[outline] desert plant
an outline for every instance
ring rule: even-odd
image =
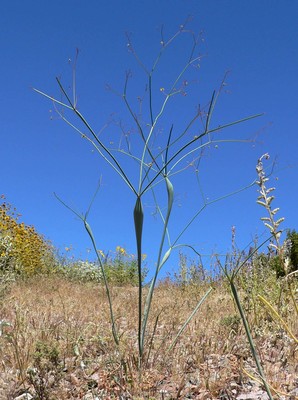
[[[258,183],[260,196],[258,198],[257,203],[264,207],[268,213],[268,217],[262,217],[261,219],[266,227],[269,229],[273,239],[270,244],[269,247],[271,251],[275,252],[275,256],[271,260],[271,265],[276,272],[277,277],[284,277],[284,285],[281,285],[280,292],[281,297],[283,286],[289,291],[297,316],[298,314],[298,305],[295,296],[291,280],[293,273],[291,269],[291,262],[293,258],[295,264],[295,250],[291,251],[293,242],[295,247],[295,233],[289,232],[286,240],[282,244],[281,239],[282,230],[279,230],[279,225],[284,221],[283,217],[276,220],[275,216],[279,210],[279,208],[272,209],[272,201],[275,199],[272,193],[275,189],[274,187],[268,188],[266,187],[266,183],[269,179],[266,175],[263,163],[263,159],[267,160],[271,157],[266,153],[259,158],[256,169],[258,176]],[[263,303],[271,305],[266,299],[262,298]],[[270,309],[273,310],[272,305]]]
[[[58,113],[64,121],[77,131],[84,140],[87,140],[129,188],[135,197],[135,205],[133,211],[136,240],[136,265],[138,273],[138,348],[139,368],[144,360],[145,340],[154,291],[161,270],[170,257],[174,249],[182,246],[179,241],[185,231],[196,219],[205,208],[215,202],[230,195],[229,194],[208,202],[203,195],[203,205],[193,216],[176,237],[172,241],[169,231],[169,223],[172,213],[174,198],[173,176],[186,168],[182,164],[190,157],[194,166],[199,162],[206,147],[224,141],[234,141],[216,137],[217,133],[221,135],[224,129],[255,118],[261,114],[251,116],[212,127],[212,116],[220,93],[225,84],[225,77],[218,91],[214,91],[206,108],[198,108],[180,130],[176,129],[174,122],[166,123],[168,133],[158,137],[157,132],[165,118],[166,112],[172,99],[180,95],[185,96],[189,80],[185,78],[186,73],[196,72],[200,62],[201,56],[196,53],[200,37],[195,36],[183,23],[173,36],[166,40],[161,32],[160,52],[149,70],[144,64],[137,53],[129,36],[127,46],[141,68],[145,75],[148,89],[146,93],[147,99],[139,97],[142,111],[147,104],[147,114],[140,115],[129,99],[128,92],[131,74],[127,74],[121,98],[139,134],[135,149],[141,149],[138,154],[133,155],[127,134],[123,134],[128,147],[112,149],[102,136],[97,135],[77,106],[76,86],[74,74],[73,96],[68,94],[60,79],[56,79],[64,100],[59,100],[39,90],[33,89],[52,101]],[[144,268],[142,254],[143,249],[144,197],[151,194],[158,214],[163,224],[157,256],[156,265],[146,298],[143,304],[143,275]],[[191,35],[192,45],[187,60],[171,83],[159,89],[153,84],[156,71],[165,52],[179,35]],[[81,219],[90,238],[101,268],[109,303],[112,331],[116,344],[119,344],[119,336],[114,317],[112,300],[109,289],[108,276],[104,267],[104,261],[98,249],[91,227],[87,220],[93,199],[85,215],[75,214]],[[135,177],[130,176],[130,169],[126,169],[125,162],[131,161],[138,166]],[[84,125],[81,130],[63,111],[70,111]],[[161,202],[158,196],[162,194],[167,203],[166,212],[162,211]],[[160,139],[159,147],[155,144],[157,137]],[[155,95],[162,96],[161,100],[155,100]],[[199,182],[199,171],[196,167],[196,175]],[[196,125],[197,121],[201,124],[199,130]],[[210,288],[203,299],[211,292]],[[201,300],[195,309],[200,306]],[[244,142],[246,140],[233,140]],[[198,254],[196,250],[190,246],[194,251]]]

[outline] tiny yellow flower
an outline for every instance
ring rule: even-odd
[[[116,248],[116,252],[122,255],[126,255],[126,253],[125,249],[120,246],[117,246]]]
[[[105,255],[103,251],[101,250],[97,250],[99,255],[102,257],[105,257]]]

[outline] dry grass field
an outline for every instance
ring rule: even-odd
[[[262,389],[243,327],[227,285],[222,281],[215,282],[213,290],[172,350],[168,350],[177,332],[208,288],[205,284],[180,286],[170,281],[161,283],[156,290],[149,324],[142,370],[138,370],[137,333],[137,287],[112,287],[116,323],[120,333],[120,343],[117,347],[112,338],[108,305],[103,287],[93,283],[72,282],[56,276],[50,277],[36,277],[14,283],[2,294],[0,308],[1,331],[0,342],[0,399],[14,399],[25,393],[30,393],[34,399],[195,399],[250,399],[244,395]],[[294,399],[298,391],[298,345],[281,323],[257,300],[252,291],[250,296],[240,289],[240,294],[266,376],[274,396]],[[298,336],[298,320],[290,298],[284,292],[276,304],[275,288],[267,288],[263,295],[271,299],[272,306],[277,307],[290,332]]]

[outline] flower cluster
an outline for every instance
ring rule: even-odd
[[[35,228],[18,222],[19,216],[9,203],[3,202],[0,206],[0,263],[1,269],[8,268],[25,275],[33,275],[37,273],[44,273],[51,267],[53,267],[54,256],[53,255],[52,246],[41,235],[36,232]]]

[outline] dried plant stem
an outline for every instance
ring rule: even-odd
[[[274,316],[281,324],[287,332],[292,339],[298,344],[298,339],[293,333],[283,319],[279,314],[273,307],[263,296],[259,295],[258,294],[258,298],[262,301],[262,303],[266,305]]]

